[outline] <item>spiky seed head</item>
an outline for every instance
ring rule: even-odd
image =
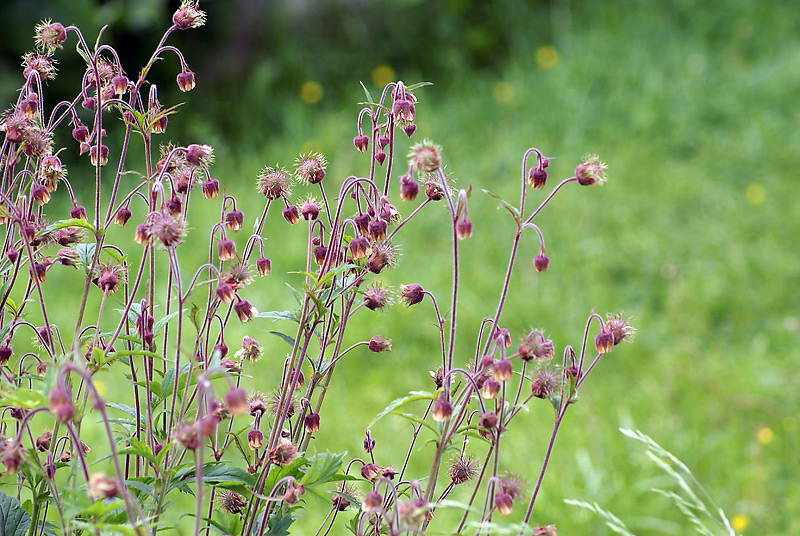
[[[282,198],[286,198],[291,192],[291,179],[286,169],[277,165],[273,167],[267,166],[260,173],[257,178],[257,188],[268,200],[276,200]]]

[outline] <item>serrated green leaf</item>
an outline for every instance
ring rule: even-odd
[[[31,523],[31,519],[30,515],[25,509],[21,507],[20,502],[14,497],[7,496],[0,490],[0,535],[5,536],[24,536],[30,527]]]
[[[323,484],[330,481],[340,468],[347,453],[329,453],[318,454],[309,458],[311,465],[299,481],[307,487]]]
[[[432,400],[434,397],[433,393],[420,391],[412,391],[409,396],[407,396],[395,399],[366,426],[367,429],[372,428],[376,422],[386,415],[403,406],[414,401],[426,399]]]
[[[267,530],[264,534],[264,536],[289,536],[289,528],[293,522],[290,509],[284,506],[269,518],[267,526]]]
[[[76,250],[79,256],[81,262],[87,270],[91,266],[95,251],[96,244],[92,243],[83,243],[76,245]]]

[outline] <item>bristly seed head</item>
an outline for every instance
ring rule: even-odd
[[[393,303],[389,288],[383,286],[380,281],[376,281],[364,291],[364,306],[371,310],[376,311],[382,310]]]
[[[273,167],[265,166],[257,178],[257,188],[268,200],[276,200],[282,198],[286,198],[291,192],[291,180],[288,171],[284,168],[277,165]]]
[[[38,47],[45,49],[51,53],[65,42],[67,37],[65,28],[61,23],[44,20],[37,25],[35,29],[35,41]]]
[[[270,461],[276,465],[281,466],[288,466],[297,456],[297,449],[289,439],[285,438],[281,438],[281,439],[276,447],[270,451],[269,456]]]
[[[324,156],[320,153],[316,152],[306,154],[302,154],[296,159],[295,172],[295,177],[299,182],[307,184],[318,184],[324,179],[327,162]]]
[[[182,30],[196,28],[204,25],[206,18],[205,13],[199,9],[197,0],[183,0],[180,6],[175,12],[172,18],[173,23],[177,29]]]
[[[458,458],[454,458],[450,461],[449,468],[449,475],[453,484],[458,485],[465,483],[473,479],[478,474],[478,465],[474,458],[470,456],[466,457],[460,456]]]
[[[428,140],[424,140],[413,145],[410,150],[408,155],[411,165],[422,173],[433,173],[441,167],[441,147]]]
[[[575,168],[575,176],[581,185],[601,184],[606,182],[606,177],[605,172],[607,165],[601,161],[597,155],[589,155],[584,158],[584,162]]]
[[[558,390],[559,386],[559,377],[550,369],[545,368],[536,372],[531,383],[531,392],[533,396],[542,399],[548,398]]]
[[[229,513],[237,515],[242,513],[245,511],[247,504],[245,500],[238,494],[230,490],[222,489],[218,489],[218,494],[215,500],[217,505],[222,509]]]
[[[611,333],[614,339],[613,344],[616,345],[625,340],[632,340],[636,330],[630,323],[630,318],[622,314],[616,314],[608,313],[606,323],[604,327],[604,331]]]
[[[519,347],[518,351],[519,357],[526,361],[533,359],[540,361],[548,361],[552,359],[554,355],[554,347],[552,341],[544,337],[543,333],[539,330],[532,330],[523,340]]]
[[[23,74],[27,80],[31,77],[32,73],[36,72],[41,81],[52,80],[56,78],[57,71],[56,64],[56,60],[46,54],[28,53],[23,56]]]

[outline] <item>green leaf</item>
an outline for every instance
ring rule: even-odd
[[[254,317],[262,318],[283,319],[292,321],[298,324],[299,320],[296,313],[292,311],[269,311],[265,312],[260,312]]]
[[[4,393],[1,403],[3,407],[18,407],[28,409],[35,409],[44,407],[48,407],[49,403],[45,395],[37,391],[21,390]]]
[[[504,208],[509,211],[519,226],[521,219],[520,214],[518,209],[503,199],[499,196],[485,189],[482,189],[483,192],[490,197],[496,200],[500,203],[500,207]]]
[[[89,243],[87,244],[76,244],[76,250],[79,256],[81,262],[87,269],[91,266],[95,251],[95,243]]]
[[[432,431],[437,437],[441,434],[439,429],[423,419],[415,415],[401,412],[397,411],[392,411],[391,413],[398,416],[405,418],[411,421],[419,424],[424,426]]]
[[[153,328],[153,334],[157,334],[168,322],[177,317],[180,311],[176,311],[167,315],[163,318],[156,322]]]
[[[134,418],[134,422],[137,417],[137,413],[135,409],[127,405],[118,403],[110,402],[106,402],[107,406],[120,410]],[[146,427],[146,419],[144,415],[140,414],[139,417],[141,425]]]
[[[269,518],[267,530],[264,534],[264,536],[290,536],[289,528],[293,522],[293,519],[291,515],[291,510],[287,507],[283,507]]]
[[[347,453],[329,453],[318,454],[310,458],[311,466],[307,469],[300,482],[308,487],[329,482],[340,468]]]
[[[77,218],[72,218],[70,219],[60,220],[48,226],[36,233],[36,236],[39,237],[52,232],[58,230],[68,227],[81,227],[90,230],[93,234],[97,234],[93,225],[89,222],[85,220]]]
[[[293,347],[295,343],[295,339],[292,337],[277,331],[268,331],[265,333],[271,334],[277,336],[282,339],[286,342],[291,346]]]
[[[0,535],[5,536],[24,536],[31,525],[31,518],[29,513],[22,508],[18,500],[14,497],[9,497],[0,490]]]
[[[414,401],[427,399],[431,400],[435,397],[433,393],[421,391],[412,391],[409,396],[399,398],[394,400],[366,426],[367,429],[372,428],[376,422],[386,415],[403,406]]]
[[[372,98],[370,93],[364,84],[361,81],[359,82],[365,93],[367,100],[370,104],[374,103],[374,101]]]
[[[292,286],[288,283],[286,283],[298,303],[298,305],[302,306],[304,301],[304,294],[299,291]]]

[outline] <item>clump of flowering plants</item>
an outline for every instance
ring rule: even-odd
[[[530,519],[559,427],[594,365],[634,331],[625,316],[590,314],[577,347],[565,346],[560,352],[540,329],[513,336],[500,322],[520,241],[525,233],[534,235],[541,247],[530,268],[541,273],[549,267],[542,233],[533,221],[560,188],[573,182],[586,186],[605,181],[605,165],[595,156],[588,157],[531,211],[527,197],[547,184],[549,159],[535,148],[523,155],[520,201],[516,206],[499,199],[517,223],[497,305],[475,331],[475,352],[464,361],[456,361],[460,247],[474,229],[468,213],[470,190],[457,189],[445,173],[441,147],[429,141],[404,141],[416,135],[417,86],[389,83],[376,101],[369,94],[358,116],[354,146],[370,163],[368,177],[328,178],[326,157],[318,153],[300,154],[292,170],[277,165],[263,168],[254,185],[266,201],[251,234],[244,231],[244,214],[211,171],[215,151],[209,145],[157,143],[176,108],[163,106],[148,75],[154,62],[174,55],[180,62],[176,82],[182,91],[192,91],[196,81],[181,52],[166,42],[172,32],[201,26],[206,18],[195,1],[183,2],[138,78],[129,78],[111,45],[89,45],[77,27],[44,21],[36,30],[37,50],[24,56],[24,82],[16,102],[0,119],[4,136],[0,158],[0,210],[5,236],[2,248],[0,318],[2,508],[18,519],[14,534],[129,533],[147,535],[175,527],[179,517],[167,509],[182,492],[195,498],[190,517],[196,534],[285,534],[301,510],[320,511],[320,533],[328,533],[338,520],[357,534],[422,534],[446,529],[430,527],[439,508],[462,509],[461,521],[447,532],[494,531],[499,517],[524,509],[519,534],[556,534],[555,525],[536,526]],[[431,365],[433,388],[393,401],[372,422],[394,412],[415,423],[405,458],[377,461],[369,423],[363,439],[365,458],[327,453],[312,441],[325,422],[324,398],[338,364],[361,346],[372,352],[392,351],[392,342],[377,336],[358,342],[348,336],[347,326],[358,317],[393,305],[393,294],[404,307],[431,308],[440,333],[441,359]],[[449,215],[452,238],[452,291],[443,304],[417,281],[392,291],[374,277],[398,262],[399,231],[426,212],[443,208]],[[306,263],[296,269],[304,279],[296,311],[259,311],[258,278],[271,275],[273,262],[264,254],[264,225],[269,216],[304,229],[292,235],[305,242]],[[502,440],[522,408],[541,399],[554,410],[552,434],[533,490],[522,489],[521,477],[501,472]],[[43,84],[56,75],[55,53],[72,37],[87,66],[73,100],[48,105]],[[295,323],[294,335],[281,335],[292,347],[282,359],[264,362],[262,343],[252,337],[230,340],[231,324],[279,319]],[[195,233],[207,232],[208,259],[191,266],[177,254],[187,234],[190,203],[207,203],[206,218],[190,222]],[[52,322],[53,310],[64,307],[64,288],[49,288],[51,270],[77,270],[83,275],[70,323]],[[89,185],[72,182],[53,139],[55,130],[70,128],[74,143],[62,150],[89,160],[95,175]],[[259,391],[246,391],[247,378],[273,366],[281,379]],[[411,457],[429,457],[430,473],[409,475]],[[142,140],[142,169],[128,168],[134,140]],[[106,128],[122,130],[121,147],[108,148]],[[86,442],[86,430],[98,422],[103,441]],[[103,395],[95,376],[102,371],[115,388]],[[423,409],[415,415],[396,411],[412,403]],[[432,436],[434,450],[419,448],[425,434]],[[59,214],[55,195],[71,208]],[[404,217],[397,205],[411,207]]]

